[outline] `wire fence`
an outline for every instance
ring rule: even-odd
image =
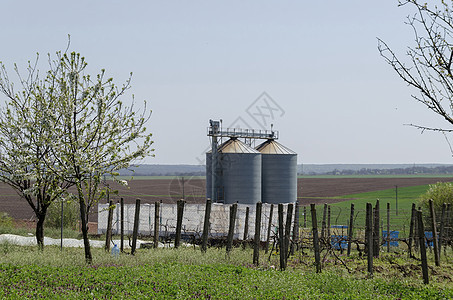
[[[275,210],[274,205],[258,203],[254,205],[234,204],[212,204],[210,200],[204,204],[187,204],[183,201],[178,201],[176,205],[157,202],[153,205],[148,204],[140,205],[138,198],[135,205],[98,204],[98,233],[106,233],[106,250],[109,250],[111,235],[121,233],[121,251],[123,251],[123,234],[132,234],[131,254],[135,253],[138,234],[153,237],[153,243],[139,244],[145,248],[158,247],[160,243],[167,242],[177,248],[182,240],[199,245],[202,252],[206,251],[207,246],[213,247],[226,246],[227,255],[235,245],[241,245],[245,248],[247,244],[253,246],[253,264],[258,265],[260,248],[266,252],[279,253],[280,269],[285,270],[289,258],[297,252],[306,256],[305,249],[314,254],[316,271],[320,272],[328,256],[340,263],[351,273],[343,257],[345,250],[349,258],[353,251],[361,257],[367,257],[368,275],[372,276],[374,271],[373,260],[386,250],[398,256],[401,251],[407,251],[408,257],[421,262],[424,284],[429,283],[428,264],[426,249],[431,248],[436,266],[440,266],[440,258],[443,248],[445,256],[447,247],[452,247],[452,234],[450,205],[444,204],[441,210],[436,211],[431,199],[429,212],[424,214],[413,205],[410,211],[404,210],[392,211],[389,205],[382,209],[378,199],[374,207],[370,203],[366,203],[366,209],[358,208],[351,204],[350,210],[325,204],[320,206],[310,205],[309,214],[307,207],[291,204],[279,204]],[[394,260],[388,260],[394,265]]]
[[[356,250],[363,251],[365,243],[366,219],[366,209],[354,207],[353,211],[340,207],[325,205],[317,205],[317,222],[316,227],[319,232],[321,248],[331,248],[342,251],[346,248],[349,241],[353,243]],[[390,249],[407,250],[407,244],[411,234],[412,210],[392,210],[388,208],[379,208],[378,219],[373,222],[378,226],[379,244]],[[140,210],[138,226],[138,234],[144,237],[155,235],[155,225],[159,226],[157,232],[160,240],[170,241],[175,238],[177,226],[177,204],[159,203],[159,214],[157,223],[155,219],[156,205],[148,204],[140,204]],[[309,206],[298,206],[291,214],[290,242],[300,248],[313,248],[313,224]],[[181,230],[183,238],[191,242],[199,242],[202,235],[206,210],[206,204],[185,204],[182,217]],[[237,212],[234,219],[233,238],[237,240],[250,240],[255,238],[256,205],[237,204]],[[209,219],[208,238],[224,238],[228,236],[231,219],[230,205],[226,204],[213,203]],[[271,244],[278,244],[279,215],[275,204],[262,204],[259,238],[261,242],[267,242]],[[450,245],[452,231],[449,211],[443,213],[445,219],[441,220],[442,211],[436,211],[438,228],[442,228],[442,244]],[[129,235],[133,233],[135,210],[135,204],[124,204],[124,234]],[[108,227],[108,220],[109,204],[98,204],[98,234],[104,234]],[[112,212],[112,234],[120,234],[120,207],[119,202],[114,205]],[[429,216],[425,216],[427,245],[432,247],[432,231]],[[286,225],[288,204],[283,204],[284,213],[282,223]]]
[[[185,236],[193,236],[196,238],[200,238],[202,234],[206,209],[206,204],[185,204],[182,221],[182,231]],[[237,210],[234,229],[234,239],[249,239],[255,236],[256,205],[237,204]],[[213,202],[209,222],[209,237],[225,237],[228,235],[230,219],[230,205],[217,203]],[[177,222],[177,205],[173,204],[159,203],[159,211],[158,230],[160,238],[167,240],[176,234]],[[139,222],[138,233],[143,236],[150,236],[154,234],[156,206],[151,204],[141,204]],[[267,237],[267,232],[270,225],[271,232],[275,233],[278,226],[278,221],[277,210],[273,208],[271,213],[271,204],[262,204],[261,221],[260,240],[265,241]],[[124,234],[132,234],[134,222],[135,210],[135,204],[124,204]],[[98,234],[104,234],[107,230],[108,212],[109,204],[98,204]],[[113,209],[112,234],[120,234],[120,207],[118,202]],[[285,210],[288,204],[284,204]],[[286,223],[286,214],[284,217]]]

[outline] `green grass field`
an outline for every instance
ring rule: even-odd
[[[422,185],[411,187],[398,187],[398,197],[396,197],[396,188],[377,191],[356,194],[352,194],[333,198],[336,199],[348,199],[348,200],[336,203],[330,204],[331,208],[331,225],[345,225],[349,224],[351,202],[354,204],[355,216],[355,226],[364,228],[366,209],[366,203],[372,203],[373,207],[376,203],[376,200],[379,199],[380,205],[380,211],[381,223],[386,226],[387,218],[387,203],[390,203],[390,230],[396,230],[400,231],[400,237],[406,236],[409,229],[412,203],[417,203],[419,196],[427,191],[430,185]],[[323,205],[317,205],[317,216],[318,222],[322,222],[323,210]],[[308,226],[311,226],[311,216],[309,210],[307,210],[307,216]],[[396,209],[396,201],[398,206],[398,212]]]
[[[194,248],[138,250],[135,256],[122,254],[118,259],[100,249],[93,249],[95,265],[86,265],[83,261],[83,249],[65,249],[61,252],[57,247],[47,247],[42,253],[34,247],[20,247],[0,243],[0,299],[42,298],[49,299],[181,299],[378,299],[448,299],[453,297],[453,288],[450,277],[452,266],[445,263],[431,272],[431,284],[423,286],[417,260],[409,260],[404,256],[387,256],[383,254],[381,259],[375,259],[375,277],[368,280],[366,270],[366,260],[356,257],[342,258],[347,268],[337,264],[329,257],[323,262],[323,272],[319,274],[315,273],[312,253],[298,254],[288,260],[288,270],[282,271],[278,270],[278,255],[272,255],[270,260],[261,251],[259,267],[251,265],[252,251],[235,248],[229,256],[225,256],[225,249],[208,249],[206,255]]]
[[[419,197],[426,192],[430,185],[419,185],[421,186],[405,187],[399,187],[396,192],[396,188],[377,191],[346,195],[337,198],[344,199],[353,199],[333,204],[331,206],[345,209],[349,209],[351,202],[355,204],[356,208],[361,209],[366,209],[366,203],[370,202],[374,205],[377,199],[379,199],[381,209],[387,209],[387,203],[390,203],[390,208],[392,212],[396,213],[396,205],[399,211],[410,211],[413,203],[417,203]]]

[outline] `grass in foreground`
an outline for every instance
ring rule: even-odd
[[[47,247],[43,254],[34,247],[22,247],[3,244],[0,248],[0,299],[29,298],[77,299],[124,298],[183,299],[195,298],[206,299],[334,299],[371,299],[375,298],[390,299],[444,299],[453,297],[452,283],[445,285],[446,280],[435,280],[451,272],[451,265],[432,271],[433,283],[426,286],[421,283],[420,275],[415,261],[409,262],[410,266],[404,266],[408,263],[405,259],[396,258],[391,264],[384,258],[376,261],[376,275],[374,279],[366,279],[366,260],[356,257],[342,258],[348,266],[349,272],[343,267],[330,259],[325,261],[323,273],[319,274],[314,273],[313,256],[299,253],[288,261],[288,271],[275,270],[278,265],[278,256],[272,254],[270,262],[261,252],[260,266],[256,267],[250,264],[252,256],[251,250],[234,249],[228,258],[225,254],[225,250],[210,249],[204,255],[194,248],[139,250],[136,256],[125,255],[115,258],[99,249],[93,249],[95,264],[90,266],[83,264],[83,249],[65,249],[61,252],[55,247]],[[405,268],[409,271],[404,274],[398,268]],[[408,273],[414,268],[413,274]]]

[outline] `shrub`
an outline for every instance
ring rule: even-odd
[[[449,204],[453,204],[453,183],[449,182],[438,182],[438,183],[430,185],[426,193],[421,195],[418,202],[422,208],[425,214],[429,212],[429,200],[432,199],[433,201],[435,211],[441,211],[443,203]]]
[[[70,228],[74,229],[78,227],[77,226],[79,218],[79,205],[77,201],[72,200],[60,200],[61,201],[56,201],[51,204],[48,209],[45,223],[47,227],[61,228],[61,205],[62,201],[63,201],[63,226],[66,228]]]
[[[0,227],[7,228],[12,228],[13,226],[13,221],[12,217],[11,217],[5,212],[0,212]]]
[[[418,201],[418,205],[422,208],[423,213],[423,217],[426,230],[432,230],[432,223],[429,204],[429,200],[432,199],[437,222],[439,224],[443,204],[453,204],[453,183],[449,182],[438,182],[438,183],[430,185],[427,191],[419,197]]]

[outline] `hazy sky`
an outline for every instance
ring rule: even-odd
[[[137,101],[147,100],[153,113],[147,128],[153,133],[156,158],[146,158],[145,163],[198,164],[209,144],[206,134],[209,119],[223,119],[223,126],[238,125],[270,129],[270,122],[280,133],[280,142],[298,153],[298,163],[453,163],[452,155],[444,136],[438,133],[424,133],[403,124],[412,123],[433,126],[447,124],[411,98],[412,89],[405,85],[379,55],[376,37],[382,38],[399,53],[404,54],[406,45],[413,42],[411,29],[404,22],[407,15],[414,12],[408,7],[397,8],[397,1],[341,1],[335,0],[317,1],[31,1],[2,0],[0,61],[10,66],[16,61],[21,69],[39,51],[43,63],[47,54],[66,49],[67,35],[71,34],[71,49],[85,56],[92,72],[105,68],[118,84],[125,80],[130,72],[134,73],[131,90]]]

